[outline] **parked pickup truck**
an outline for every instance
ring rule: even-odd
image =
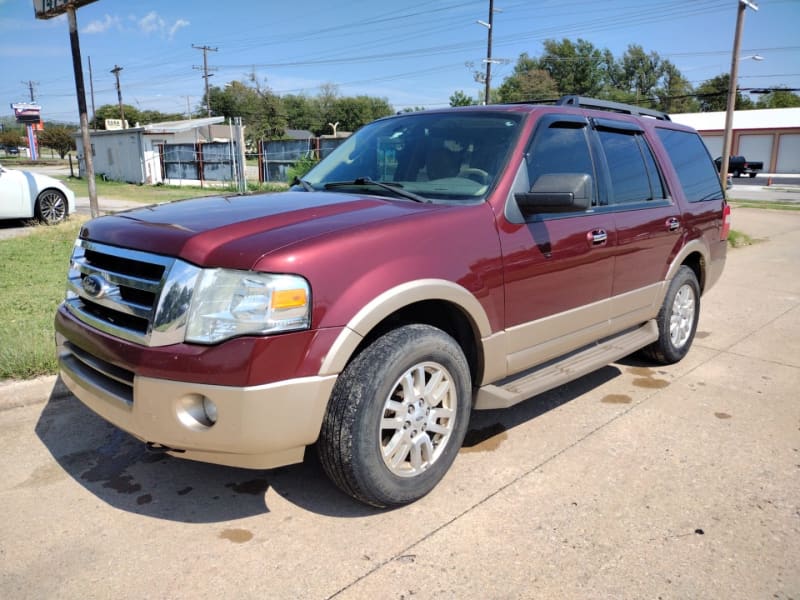
[[[712,161],[698,133],[653,110],[571,96],[552,104],[489,105],[408,113],[382,119],[363,127],[285,193],[195,199],[139,209],[89,221],[81,229],[71,257],[66,298],[55,318],[58,357],[63,382],[91,409],[156,450],[189,459],[261,470],[302,461],[306,447],[315,444],[324,470],[343,491],[373,506],[391,506],[412,502],[435,488],[458,454],[473,410],[507,408],[639,350],[657,364],[677,362],[689,352],[698,322],[701,296],[719,279],[725,260],[730,211]]]
[[[744,156],[730,156],[729,163],[728,173],[733,175],[735,177],[739,177],[743,175],[749,175],[750,178],[754,178],[758,172],[763,170],[763,162],[751,161],[746,160]],[[715,162],[718,172],[721,167],[722,157],[716,157]]]

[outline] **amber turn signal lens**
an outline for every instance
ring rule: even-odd
[[[294,289],[290,290],[277,290],[273,291],[271,299],[271,308],[275,310],[287,309],[303,307],[307,305],[307,295],[306,290],[300,289]]]

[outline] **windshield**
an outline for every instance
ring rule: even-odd
[[[444,113],[411,113],[374,122],[364,127],[345,141],[305,176],[304,181],[317,190],[330,189],[345,191],[368,188],[370,193],[402,198],[400,193],[393,193],[392,188],[403,190],[426,200],[463,202],[482,200],[494,184],[520,128],[521,117],[517,114],[455,111]]]

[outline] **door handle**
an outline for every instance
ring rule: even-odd
[[[676,217],[672,217],[666,220],[666,226],[670,232],[675,231],[680,228],[680,223],[678,219]]]
[[[608,239],[607,232],[603,229],[598,229],[588,232],[587,233],[587,241],[590,246],[602,246],[606,244]]]

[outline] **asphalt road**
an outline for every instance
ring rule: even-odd
[[[421,598],[727,598],[800,598],[800,277],[800,213],[734,208],[735,226],[761,242],[731,252],[722,280],[705,296],[695,345],[681,364],[660,368],[629,358],[508,410],[474,413],[466,443],[448,476],[430,495],[410,506],[391,511],[377,511],[355,503],[328,483],[312,453],[304,464],[265,472],[233,469],[147,454],[141,444],[102,421],[73,397],[53,390],[53,380],[0,386],[0,434],[5,452],[0,471],[0,598]]]

